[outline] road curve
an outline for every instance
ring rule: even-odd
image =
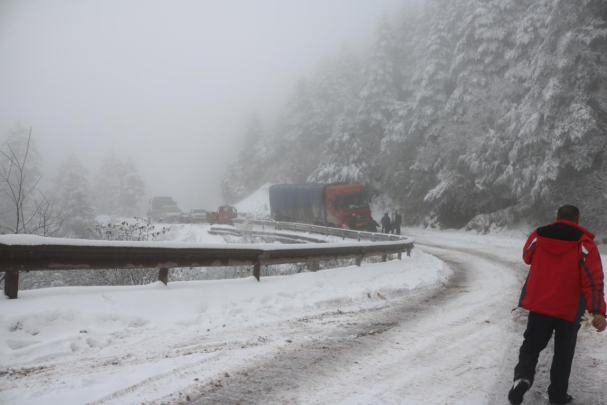
[[[470,236],[443,237],[435,233],[430,237],[418,237],[416,247],[445,260],[456,272],[448,284],[437,291],[418,291],[393,300],[388,307],[366,312],[332,313],[305,320],[296,328],[301,338],[275,352],[272,356],[254,361],[202,386],[191,403],[198,404],[498,404],[507,404],[506,395],[511,383],[512,373],[525,325],[525,314],[520,311],[510,312],[516,305],[521,285],[528,269],[520,262],[519,247],[516,241]],[[571,386],[578,403],[589,405],[605,404],[601,392],[601,375],[605,375],[605,367],[594,349],[601,339],[587,333],[581,336]],[[545,392],[551,356],[549,347],[541,357],[536,384],[528,394],[526,404],[547,403]]]
[[[327,316],[319,320],[306,334],[317,334],[317,339],[293,344],[281,349],[273,356],[228,373],[230,377],[206,384],[192,404],[286,404],[370,403],[393,404],[413,403],[426,404],[484,403],[495,397],[495,381],[506,372],[506,355],[513,346],[514,332],[507,332],[510,325],[510,307],[502,305],[515,297],[519,278],[509,262],[487,254],[481,255],[425,245],[422,249],[443,259],[456,271],[449,285],[435,292],[418,292],[399,298],[383,309],[369,312]]]

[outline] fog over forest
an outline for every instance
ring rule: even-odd
[[[558,207],[567,203],[581,207],[583,222],[602,234],[607,230],[607,9],[605,1],[501,0],[431,0],[422,7],[403,6],[400,12],[384,16],[376,25],[373,44],[365,58],[347,49],[335,52],[309,80],[300,81],[280,119],[264,127],[251,120],[247,145],[242,150],[240,160],[228,168],[223,185],[224,196],[235,201],[265,183],[288,182],[357,182],[365,184],[375,200],[390,210],[399,207],[405,214],[406,224],[458,228],[487,232],[493,228],[533,225],[553,221]]]
[[[155,196],[172,196],[182,208],[213,208],[221,202],[235,203],[269,183],[357,182],[365,185],[377,208],[404,210],[406,224],[479,230],[535,224],[553,220],[556,207],[566,203],[579,205],[585,218],[601,235],[607,227],[607,7],[603,1],[474,0],[275,2],[145,2],[57,2],[3,1],[0,5],[0,132],[5,135],[3,162],[13,138],[15,148],[24,151],[28,130],[33,127],[29,180],[42,177],[36,188],[58,201],[74,192],[74,184],[90,186],[95,214],[143,215],[146,201]]]
[[[104,159],[112,153],[124,161],[131,157],[145,185],[146,200],[157,195],[171,195],[185,209],[202,207],[213,208],[221,202],[220,181],[227,163],[235,158],[240,148],[248,119],[255,113],[266,122],[275,119],[299,78],[312,75],[323,55],[334,52],[346,43],[362,52],[370,46],[374,27],[382,12],[392,13],[402,2],[398,0],[366,1],[321,1],[291,2],[268,0],[259,2],[237,1],[124,2],[36,1],[1,0],[0,8],[0,136],[3,140],[19,126],[31,132],[41,158],[42,189],[52,188],[61,164],[72,154],[76,154],[86,169],[92,186]]]

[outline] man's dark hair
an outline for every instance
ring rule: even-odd
[[[557,216],[557,220],[565,220],[573,222],[577,222],[579,220],[580,214],[579,209],[576,207],[572,205],[564,205],[558,209]]]

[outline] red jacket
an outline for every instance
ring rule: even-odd
[[[550,225],[536,229],[527,240],[523,252],[523,261],[531,265],[529,274],[521,301],[521,306],[528,310],[574,322],[580,311],[587,309],[591,313],[604,315],[606,311],[604,295],[604,277],[600,255],[594,240],[594,235],[580,226],[570,221],[559,220]]]

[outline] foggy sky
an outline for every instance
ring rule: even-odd
[[[266,126],[272,124],[299,77],[311,77],[321,57],[326,54],[334,54],[345,43],[359,51],[369,46],[380,14],[397,10],[403,0],[297,0],[139,1],[55,1],[0,0],[0,143],[17,123],[33,128],[33,135],[44,158],[43,165],[46,184],[54,180],[58,167],[70,153],[75,152],[89,171],[92,186],[100,161],[112,151],[121,158],[132,156],[147,186],[147,199],[157,195],[173,196],[182,209],[216,207],[221,201],[219,184],[226,164],[235,158],[240,149],[240,137],[249,118],[256,111]]]

